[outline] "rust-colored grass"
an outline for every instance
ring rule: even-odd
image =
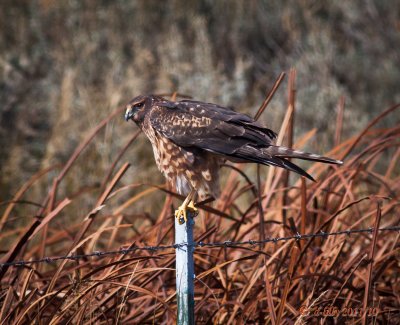
[[[197,324],[242,323],[301,324],[332,320],[331,314],[342,312],[335,316],[338,323],[351,322],[355,324],[382,323],[400,323],[400,299],[399,232],[373,232],[297,241],[282,241],[255,246],[225,247],[198,247],[195,251],[195,308]],[[308,171],[319,181],[312,183],[278,169],[262,167],[256,168],[234,165],[226,167],[222,195],[217,202],[200,205],[201,213],[196,221],[195,234],[196,241],[257,240],[265,238],[373,227],[399,226],[400,164],[400,123],[391,123],[392,127],[380,128],[378,123],[384,120],[392,121],[399,112],[400,104],[381,112],[365,129],[346,139],[342,139],[341,130],[346,121],[343,116],[344,98],[339,101],[335,146],[323,154],[346,161],[342,167],[310,163]],[[173,243],[173,209],[181,198],[166,186],[147,184],[119,185],[129,167],[129,157],[125,156],[128,146],[134,146],[138,134],[134,132],[96,189],[74,189],[70,197],[62,197],[57,193],[70,169],[97,162],[78,160],[103,128],[124,109],[120,108],[96,126],[63,167],[55,166],[39,172],[23,185],[11,201],[2,203],[0,242],[3,262],[72,254],[81,254],[146,245],[167,245]],[[160,251],[136,251],[130,254],[60,261],[55,263],[5,267],[1,269],[0,319],[2,324],[127,324],[174,323],[176,315],[174,253],[172,249]],[[314,129],[299,139],[293,139],[293,115],[295,108],[294,70],[290,75],[289,106],[277,141],[288,141],[301,150],[315,135]],[[86,217],[77,221],[67,208],[83,198],[93,201],[92,209],[86,212]],[[165,198],[157,216],[135,208],[141,200],[151,203],[155,195],[162,193]],[[38,181],[49,182],[49,191],[40,202],[30,202],[30,190]],[[281,74],[256,115],[261,115],[283,79]],[[35,214],[27,216],[18,215],[22,204],[40,205]],[[25,227],[13,227],[13,219],[25,216]],[[56,177],[48,176],[58,169]]]

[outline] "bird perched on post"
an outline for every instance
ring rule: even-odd
[[[187,221],[187,211],[197,213],[194,203],[197,197],[204,199],[211,196],[215,198],[219,197],[219,170],[222,163],[227,160],[244,163],[256,163],[280,167],[297,173],[309,179],[314,180],[308,173],[286,158],[295,158],[333,164],[342,164],[341,161],[280,146],[274,144],[276,133],[260,124],[250,117],[225,107],[210,103],[189,100],[171,101],[155,95],[140,96],[134,98],[128,103],[125,115],[125,121],[132,120],[137,124],[150,140],[158,168],[170,182],[174,183],[178,192],[186,197],[183,203],[175,212],[175,216],[181,224]]]

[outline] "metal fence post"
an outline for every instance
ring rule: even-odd
[[[190,212],[188,212],[188,219],[186,223],[180,225],[177,218],[175,218],[175,244],[185,244],[176,247],[176,286],[177,308],[177,325],[190,325],[195,324],[194,319],[194,260],[193,255],[194,251],[193,238],[193,234],[194,220]]]

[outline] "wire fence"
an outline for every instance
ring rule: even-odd
[[[86,254],[76,254],[61,256],[46,257],[38,259],[23,260],[0,263],[0,270],[4,267],[14,266],[15,267],[21,267],[34,264],[47,263],[51,263],[63,260],[77,260],[95,257],[101,258],[102,257],[117,255],[125,255],[139,251],[150,251],[152,252],[162,250],[175,249],[185,247],[206,247],[210,248],[221,247],[234,248],[242,246],[254,246],[269,243],[276,243],[281,241],[300,240],[306,240],[316,238],[326,238],[331,236],[348,235],[359,233],[373,233],[375,228],[371,227],[366,229],[360,229],[344,230],[333,232],[327,232],[321,231],[317,233],[305,234],[301,234],[297,233],[291,236],[267,238],[264,240],[229,241],[219,242],[205,242],[201,241],[190,244],[185,242],[168,245],[150,246],[135,246],[125,249],[110,251],[96,251]],[[379,228],[378,231],[400,231],[400,225],[398,226]]]

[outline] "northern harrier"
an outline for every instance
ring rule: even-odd
[[[226,160],[237,162],[256,163],[281,167],[299,174],[313,180],[309,174],[299,167],[291,162],[286,158],[296,158],[334,164],[343,164],[340,161],[318,155],[295,150],[275,145],[276,133],[260,124],[250,117],[230,109],[215,104],[189,100],[175,101],[169,101],[161,97],[153,95],[135,97],[128,103],[125,117],[126,121],[132,119],[142,130],[150,140],[158,168],[170,182],[174,183],[178,192],[186,197],[183,203],[175,212],[175,216],[181,224],[187,221],[187,210],[197,213],[194,205],[197,195],[202,199],[211,196],[215,198],[219,196],[219,170],[222,163]]]

